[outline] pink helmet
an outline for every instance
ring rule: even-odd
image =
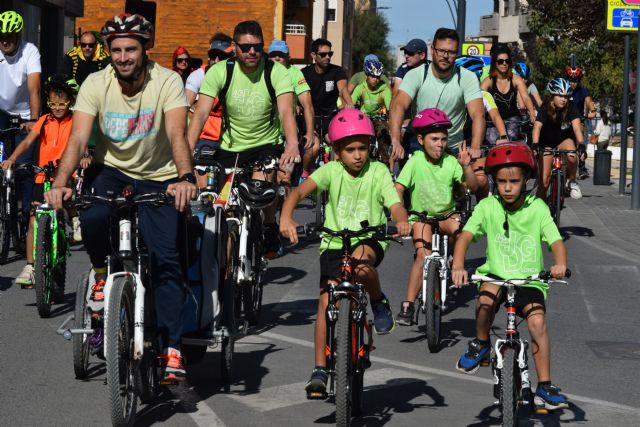
[[[411,124],[413,128],[417,131],[421,130],[424,131],[438,129],[448,129],[452,127],[452,124],[446,113],[439,109],[435,108],[427,108],[416,114]]]
[[[341,110],[331,121],[328,130],[328,137],[332,144],[344,138],[357,135],[365,135],[371,137],[375,136],[374,126],[371,120],[364,113],[357,109],[352,108]]]

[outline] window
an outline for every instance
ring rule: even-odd
[[[333,22],[337,21],[336,20],[337,0],[328,0],[327,5],[327,21]]]
[[[127,13],[134,14],[138,14],[144,16],[153,26],[155,30],[156,27],[156,3],[152,1],[132,0],[126,0],[125,11]]]
[[[510,1],[508,0],[503,0],[503,11],[502,16],[505,17],[509,15],[509,5]]]

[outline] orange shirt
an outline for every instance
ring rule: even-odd
[[[41,135],[38,160],[38,166],[43,167],[51,160],[55,165],[62,156],[68,142],[72,125],[72,114],[67,114],[63,119],[59,121],[50,114],[46,114],[37,121],[33,128],[33,132]],[[35,178],[35,182],[39,184],[44,183],[44,173],[38,173]]]

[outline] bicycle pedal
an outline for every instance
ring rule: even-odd
[[[326,392],[308,392],[307,395],[307,399],[310,400],[326,400],[328,397],[328,393]]]
[[[483,367],[491,366],[490,365],[490,360],[486,359],[484,359],[480,362],[480,366]]]
[[[543,406],[543,407],[536,406],[534,412],[535,414],[540,415],[547,415],[549,412],[550,411]]]
[[[21,289],[33,289],[34,285],[32,284],[21,284]]]

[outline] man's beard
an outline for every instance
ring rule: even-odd
[[[148,64],[148,56],[144,55],[142,63],[140,66],[135,68],[132,73],[128,76],[121,75],[117,67],[113,67],[116,73],[117,79],[121,81],[126,83],[131,84],[135,83],[140,77],[146,68]]]
[[[438,61],[433,61],[432,64],[437,71],[441,74],[445,74],[453,69],[454,63],[452,62],[449,66],[448,68],[442,68],[440,65]]]

